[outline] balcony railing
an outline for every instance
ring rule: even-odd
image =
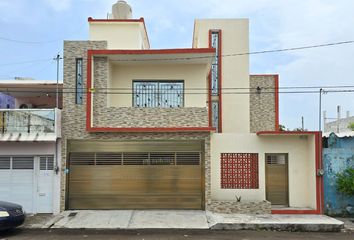
[[[13,133],[41,134],[42,133],[56,133],[56,109],[0,109],[0,133],[4,134]]]

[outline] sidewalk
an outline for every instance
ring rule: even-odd
[[[122,229],[130,230],[135,229],[223,229],[246,230],[260,230],[299,231],[318,231],[322,232],[329,231],[340,231],[344,225],[341,221],[322,215],[257,215],[235,214],[219,214],[202,211],[174,211],[152,210],[147,211],[129,210],[112,210],[106,211],[81,210],[79,211],[66,211],[56,216],[50,215],[42,218],[40,214],[29,218],[23,227],[25,228],[36,229],[40,228],[45,229]]]

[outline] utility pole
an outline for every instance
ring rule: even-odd
[[[56,108],[59,108],[59,74],[60,60],[64,58],[61,58],[59,52],[56,57],[57,58],[52,59],[56,61],[57,61],[57,72],[56,87]]]
[[[304,117],[302,115],[301,119],[302,125],[302,130],[304,130]]]

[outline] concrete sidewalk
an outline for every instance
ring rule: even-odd
[[[268,230],[299,231],[339,231],[344,227],[343,222],[337,220],[323,215],[260,215],[238,214],[218,214],[209,212],[201,211],[180,210],[180,211],[149,210],[145,211],[131,210],[101,210],[97,211],[89,210],[82,210],[78,211],[67,211],[55,216],[42,218],[38,221],[39,216],[30,217],[23,228],[65,229],[128,229],[223,229],[246,230],[257,230],[261,229]]]

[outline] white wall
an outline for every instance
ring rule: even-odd
[[[194,88],[207,89],[207,64],[154,64],[156,65],[144,64],[118,65],[111,64],[109,72],[109,81],[108,88],[126,88],[129,93],[131,93],[133,80],[184,80],[184,88],[187,89]],[[184,107],[207,107],[207,94],[189,94],[193,90],[185,90],[184,100],[185,101]],[[132,107],[132,94],[109,94],[108,97],[108,107]],[[199,92],[202,90],[194,90],[194,92]]]
[[[89,41],[107,41],[107,49],[149,49],[148,42],[143,23],[141,22],[89,22]]]
[[[30,156],[51,155],[55,155],[55,142],[0,142],[0,155],[17,156],[23,155]],[[53,213],[56,214],[60,213],[60,173],[58,174],[54,174],[53,185]],[[58,147],[58,164],[60,167],[61,155],[61,144],[59,140]]]
[[[231,56],[222,58],[222,86],[224,94],[222,95],[222,128],[224,133],[250,133],[250,119],[249,96],[248,94],[225,94],[228,91],[233,92],[237,90],[226,90],[224,89],[237,88],[249,88],[249,55],[244,55],[242,56]],[[249,51],[249,29],[248,19],[203,19],[195,21],[195,26],[193,43],[193,47],[198,48],[209,47],[209,30],[222,30],[222,55],[227,55],[241,53],[245,53]]]
[[[266,196],[265,191],[265,153],[288,153],[289,181],[289,201],[290,207],[309,208],[315,209],[316,205],[316,197],[315,184],[316,178],[314,170],[315,158],[313,155],[314,145],[314,137],[310,136],[298,136],[294,135],[288,136],[281,135],[275,136],[258,136],[255,134],[212,134],[211,141],[211,183],[212,199],[217,200],[235,200],[235,195],[240,196],[246,201],[260,201],[265,200]],[[259,153],[259,189],[221,189],[220,162],[220,153]]]

